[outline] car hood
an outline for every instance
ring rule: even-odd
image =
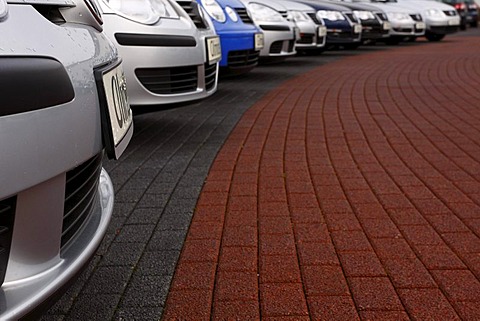
[[[307,5],[310,6],[316,10],[330,10],[344,12],[350,12],[352,11],[348,8],[340,4],[335,3],[328,1],[305,0],[294,0],[296,1]]]
[[[286,0],[276,0],[276,2],[278,2],[285,6],[288,10],[292,10],[308,12],[315,12],[316,10],[312,7],[303,3],[298,2],[294,1]]]
[[[434,1],[422,0],[398,0],[397,4],[398,3],[403,6],[414,7],[425,10],[431,9],[448,10],[456,10],[453,6],[439,2]]]

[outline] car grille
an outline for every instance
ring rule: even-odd
[[[288,15],[287,11],[279,11],[277,12],[281,14],[279,15],[282,15],[283,18],[287,19]]]
[[[61,244],[62,248],[68,244],[69,242],[83,226],[92,212],[98,192],[98,184],[102,166],[103,153],[100,153],[87,161],[66,173],[65,200]]]
[[[185,66],[181,67],[161,68],[148,68],[135,70],[135,73],[142,85],[150,91],[157,94],[175,94],[192,92],[197,90],[198,86],[198,73],[197,66]]]
[[[304,33],[302,35],[301,33],[301,38],[296,42],[299,44],[310,44],[314,42],[314,34]]]
[[[235,10],[242,21],[243,23],[252,24],[253,24],[253,22],[248,13],[246,9],[247,8],[237,8],[233,9]]]
[[[252,67],[257,65],[258,63],[259,55],[259,51],[251,50],[240,50],[238,51],[230,51],[228,55],[228,66],[231,68]]]
[[[385,13],[381,12],[378,12],[374,14],[379,18],[377,19],[379,19],[383,21],[388,21],[388,19]]]
[[[189,16],[195,25],[198,29],[206,29],[207,27],[206,23],[205,22],[202,18],[199,12],[198,4],[194,1],[177,1],[177,2],[185,11]]]
[[[13,231],[14,218],[15,214],[16,200],[16,196],[5,199],[0,202],[0,285],[4,282],[5,276],[9,258],[11,244]]]
[[[445,15],[450,16],[456,16],[457,14],[456,10],[445,10],[447,11],[443,11]]]
[[[319,25],[323,25],[323,23],[317,18],[316,13],[307,13],[310,18],[315,22],[315,24]]]
[[[216,64],[211,65],[205,64],[205,87],[207,91],[208,91],[212,89],[215,87],[215,82],[216,78],[217,66]]]
[[[358,22],[358,20],[353,13],[342,13],[352,22]]]
[[[413,14],[409,16],[415,21],[422,21],[422,18],[420,14]]]

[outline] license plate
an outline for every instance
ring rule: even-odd
[[[118,159],[126,148],[132,136],[133,130],[133,115],[128,101],[126,81],[120,59],[113,67],[110,65],[95,71],[101,107],[102,119],[102,129],[106,151],[109,158]]]
[[[260,50],[264,48],[264,34],[262,33],[256,33],[255,36],[255,40],[254,38],[255,44],[255,50]]]
[[[425,23],[421,22],[415,24],[415,29],[425,29],[426,26]]]
[[[460,24],[460,20],[458,19],[450,19],[448,22],[449,25],[458,25]]]
[[[355,24],[354,27],[354,33],[360,33],[362,30],[362,25],[358,24]]]
[[[391,29],[391,25],[390,22],[386,21],[384,22],[383,23],[383,30],[389,30]]]
[[[318,29],[318,36],[321,37],[325,37],[327,34],[327,28],[324,26],[319,26]]]
[[[220,40],[218,36],[216,37],[211,37],[206,39],[207,45],[207,51],[208,63],[211,64],[218,62],[221,58],[221,51]]]

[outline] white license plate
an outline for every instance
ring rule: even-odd
[[[354,27],[354,33],[361,33],[362,29],[362,25],[360,24],[355,24]]]
[[[112,68],[109,66],[104,69],[98,71],[97,81],[101,80],[99,93],[102,107],[102,127],[107,155],[111,158],[118,159],[124,151],[128,144],[132,136],[133,130],[133,115],[128,101],[126,81],[121,63],[121,61]]]
[[[218,62],[221,58],[221,50],[220,41],[219,37],[212,37],[206,39],[207,43],[207,51],[208,63],[211,64]]]
[[[264,45],[264,34],[262,33],[256,33],[255,36],[255,40],[254,38],[255,44],[255,50],[259,50],[263,49]]]
[[[421,22],[415,24],[415,29],[425,29],[426,27],[425,23]]]
[[[319,26],[318,29],[318,36],[321,37],[325,37],[327,34],[327,28],[324,26]]]
[[[391,25],[390,22],[386,21],[384,22],[383,23],[383,30],[389,30],[391,29]]]
[[[458,19],[450,19],[448,22],[449,25],[460,25],[460,20]]]

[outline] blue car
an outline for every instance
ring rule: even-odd
[[[220,38],[222,57],[220,64],[220,74],[238,74],[247,72],[254,68],[258,63],[260,50],[263,48],[264,42],[263,34],[254,24],[247,11],[245,5],[238,0],[197,0],[212,19],[215,28],[217,33]]]

